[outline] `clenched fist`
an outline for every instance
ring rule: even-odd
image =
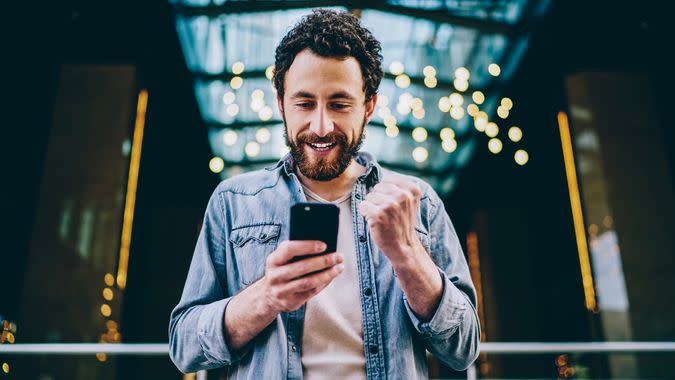
[[[378,183],[359,205],[359,210],[366,219],[371,236],[377,245],[395,266],[399,263],[403,263],[407,260],[414,259],[412,255],[421,245],[415,230],[421,194],[420,188],[414,183],[402,176],[392,173],[387,173],[380,183]]]

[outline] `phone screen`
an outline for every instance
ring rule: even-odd
[[[317,240],[326,243],[327,249],[323,252],[319,254],[336,252],[336,250],[339,221],[339,209],[336,205],[328,203],[314,203],[303,202],[294,204],[291,208],[290,235],[290,240]],[[313,255],[296,256],[292,261],[296,261]]]

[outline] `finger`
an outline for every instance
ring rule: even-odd
[[[380,211],[379,206],[367,200],[363,200],[359,205],[359,211],[367,220],[375,215]]]
[[[370,202],[376,205],[381,206],[385,206],[396,202],[396,198],[390,194],[378,192],[372,192],[367,195],[365,199]]]
[[[372,192],[388,194],[393,194],[399,191],[400,191],[401,187],[393,183],[387,183],[381,182],[376,185],[373,188]]]
[[[336,252],[332,253],[324,254],[300,260],[296,262],[286,264],[277,268],[273,277],[273,281],[284,282],[288,282],[308,274],[326,269],[343,262],[344,260],[342,255]]]
[[[315,254],[323,252],[326,248],[326,244],[324,242],[313,240],[306,240],[302,241],[298,240],[294,241],[291,240],[282,242],[276,250],[269,255],[268,259],[268,263],[277,266],[283,265],[290,261],[294,257],[309,254]]]
[[[386,176],[382,179],[381,183],[386,183],[395,185],[406,189],[415,195],[416,197],[421,195],[421,189],[417,184],[403,176],[391,173],[390,175]]]
[[[344,270],[344,264],[341,263],[317,273],[308,275],[291,281],[285,285],[281,285],[280,288],[279,293],[284,294],[294,294],[308,291],[318,287],[326,286],[328,284]]]

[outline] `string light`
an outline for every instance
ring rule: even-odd
[[[384,125],[387,127],[392,127],[396,126],[397,122],[396,118],[392,115],[389,115],[384,118]]]
[[[417,108],[419,109],[414,109],[412,112],[414,118],[419,119],[423,119],[425,116],[425,110],[422,108]]]
[[[500,140],[496,138],[493,138],[489,140],[488,144],[488,148],[492,153],[497,154],[502,150],[503,145],[501,141],[502,140]]]
[[[233,92],[229,91],[223,95],[223,100],[224,104],[228,105],[233,103],[235,101],[236,97],[236,96]]]
[[[451,153],[455,151],[457,147],[457,143],[455,139],[451,138],[452,139],[447,139],[443,140],[441,145],[443,150],[447,152],[447,153]]]
[[[399,130],[397,126],[395,125],[390,126],[386,127],[385,132],[388,137],[393,138],[397,136],[399,132]]]
[[[239,76],[234,76],[230,81],[230,87],[233,89],[239,89],[243,84],[243,78]]]
[[[379,95],[378,98],[377,102],[380,107],[387,107],[389,104],[389,98],[385,95]]]
[[[425,86],[426,86],[429,88],[435,88],[437,85],[437,81],[436,77],[425,77],[424,82]]]
[[[512,126],[508,131],[508,135],[511,141],[516,142],[520,141],[522,138],[522,132],[520,128],[516,126]]]
[[[449,97],[450,104],[456,106],[460,106],[462,105],[464,100],[462,95],[458,93],[452,93]]]
[[[474,91],[472,95],[472,97],[473,101],[477,104],[481,104],[484,102],[485,98],[484,94],[480,91]]]
[[[452,106],[450,110],[450,115],[453,119],[458,120],[462,119],[464,117],[465,113],[464,109],[462,107],[458,106]]]
[[[399,75],[403,73],[404,71],[404,66],[401,62],[397,61],[394,61],[390,64],[389,69],[390,73],[392,73],[394,75]]]
[[[259,112],[258,115],[261,120],[264,121],[270,120],[273,114],[273,112],[272,108],[268,106],[264,106]]]
[[[453,84],[456,90],[463,92],[467,90],[468,88],[468,81],[464,80],[462,80],[458,78],[454,80]]]
[[[466,110],[469,115],[473,117],[477,116],[478,112],[480,111],[477,105],[472,103],[468,105]]]
[[[434,67],[429,65],[428,65],[423,68],[423,75],[427,77],[432,77],[436,75],[436,71]]]
[[[223,140],[224,144],[230,146],[235,144],[238,138],[237,132],[233,130],[226,130],[223,134]]]
[[[411,82],[410,77],[405,74],[401,74],[395,77],[395,84],[400,88],[404,89],[409,87]]]
[[[271,133],[270,133],[269,129],[262,127],[256,131],[256,136],[255,134],[256,139],[259,143],[264,144],[270,141],[271,137]]]
[[[499,129],[496,123],[492,122],[489,122],[486,126],[485,131],[486,135],[490,137],[496,137],[498,133]]]
[[[413,129],[412,134],[413,139],[417,142],[422,142],[426,140],[428,136],[428,133],[426,129],[421,127],[418,127]]]
[[[451,104],[451,103],[449,98],[444,96],[440,98],[438,103],[438,107],[441,112],[447,112],[450,110]]]
[[[218,157],[213,157],[210,161],[209,163],[209,167],[212,172],[217,174],[221,172],[224,168],[224,162],[222,158]]]
[[[416,147],[412,152],[412,156],[415,161],[420,163],[426,161],[428,157],[428,152],[426,148],[422,147]]]
[[[245,152],[247,156],[252,157],[257,157],[260,152],[260,145],[256,142],[251,141],[246,144],[245,148]]]
[[[511,110],[512,106],[513,108],[513,103],[511,99],[507,97],[504,97],[501,101],[500,103],[503,108],[507,110]]]
[[[501,71],[501,69],[499,65],[495,63],[493,63],[488,66],[488,72],[495,77],[500,75]]]
[[[233,104],[228,105],[226,109],[227,114],[231,116],[235,116],[237,115],[239,111],[239,107],[238,105],[233,103]]]
[[[525,165],[528,161],[529,157],[528,153],[524,150],[520,149],[515,152],[514,158],[517,164],[521,165],[521,166]]]
[[[265,75],[268,80],[272,80],[273,79],[274,69],[275,67],[273,63],[272,65],[268,66],[265,71]]]
[[[468,69],[464,67],[460,67],[455,70],[455,76],[456,78],[464,81],[468,81],[470,77],[470,73]]]
[[[443,140],[452,139],[455,137],[455,133],[454,130],[448,127],[444,127],[446,128],[442,128],[440,132],[440,138]]]
[[[239,62],[235,62],[232,66],[232,73],[236,75],[237,75],[241,74],[244,70],[245,66],[243,62],[237,61]]]
[[[497,113],[500,118],[505,119],[508,117],[509,113],[509,111],[503,107],[501,106],[500,105],[497,109]]]

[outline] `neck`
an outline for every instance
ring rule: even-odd
[[[352,159],[348,167],[337,177],[328,181],[321,181],[310,179],[296,169],[296,171],[301,183],[322,198],[328,201],[333,201],[339,198],[348,192],[350,192],[354,183],[359,176],[365,173],[365,167],[356,162],[356,160]]]

